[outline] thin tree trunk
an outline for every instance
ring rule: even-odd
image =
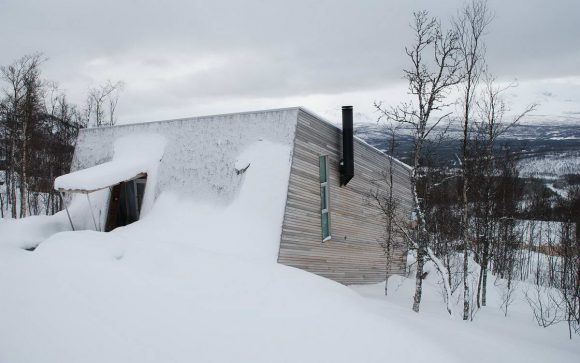
[[[10,161],[13,167],[11,171],[10,180],[10,196],[9,196],[11,207],[11,217],[15,219],[17,218],[16,202],[17,204],[15,185],[15,174],[14,169],[16,169],[15,160],[15,151],[16,145],[14,137],[12,134],[11,146],[11,150]]]
[[[0,218],[4,218],[4,200],[2,196],[2,193],[0,193]]]
[[[5,186],[4,190],[5,194],[5,201],[6,215],[8,215],[10,211],[9,212],[10,206],[10,194],[11,176],[10,167],[8,164],[4,174],[5,176]]]
[[[489,246],[487,242],[484,246],[484,252],[482,270],[482,284],[481,305],[486,307],[487,281],[488,270],[489,258]]]
[[[384,292],[385,292],[385,297],[388,293],[388,280],[390,276],[391,251],[393,242],[394,224],[395,213],[394,194],[394,181],[393,174],[394,170],[393,165],[393,160],[395,149],[395,131],[391,130],[390,150],[391,156],[389,159],[389,210],[387,225],[387,232],[388,234],[386,244],[386,272]]]
[[[416,143],[414,153],[414,166],[411,177],[411,191],[413,195],[415,204],[415,211],[418,229],[417,230],[417,259],[416,284],[412,311],[419,312],[422,295],[422,281],[424,261],[424,253],[423,249],[426,241],[422,240],[426,237],[422,232],[424,228],[424,220],[418,198],[417,186],[419,159],[421,151],[422,143],[418,142]]]
[[[20,199],[20,205],[19,218],[23,218],[27,216],[28,206],[28,199],[27,192],[26,183],[24,179],[25,175],[22,175],[20,179],[19,193]],[[24,174],[24,170],[21,172]]]
[[[478,281],[477,293],[476,298],[477,307],[478,309],[481,308],[480,300],[481,296],[482,283],[483,277],[483,265],[481,265]]]
[[[27,215],[28,198],[27,183],[27,144],[26,140],[27,136],[27,123],[28,122],[24,121],[23,130],[22,154],[21,163],[20,189],[20,218],[26,217]]]
[[[388,232],[389,234],[386,247],[386,258],[385,281],[384,292],[386,297],[388,294],[388,280],[390,276],[391,253],[391,248],[393,228],[391,219],[390,221],[389,219],[388,226]]]
[[[469,316],[469,310],[470,306],[469,299],[469,286],[468,282],[469,274],[469,250],[470,250],[468,234],[468,208],[467,185],[466,165],[467,159],[467,120],[466,120],[464,132],[464,146],[463,169],[462,201],[463,209],[462,221],[463,225],[462,228],[463,250],[463,288],[464,292],[463,297],[463,320],[468,320]]]
[[[28,214],[28,173],[28,147],[29,127],[32,121],[34,111],[31,102],[33,102],[31,94],[35,92],[35,90],[30,89],[30,85],[27,89],[27,94],[25,104],[26,109],[23,115],[22,126],[21,162],[20,191],[20,218],[26,217]]]
[[[11,214],[12,218],[16,219],[18,217],[17,212],[17,203],[16,190],[14,174],[13,173],[10,191],[11,207]]]
[[[422,293],[422,281],[423,277],[424,259],[422,248],[417,249],[417,262],[416,281],[415,292],[413,304],[413,311],[419,312]]]
[[[452,284],[451,276],[450,261],[449,257],[449,253],[448,251],[446,252],[447,258],[447,264],[445,265],[447,273],[448,283],[449,286],[453,285]],[[449,289],[450,291],[450,288]]]

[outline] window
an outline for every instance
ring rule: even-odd
[[[322,238],[323,242],[331,239],[330,230],[330,225],[329,202],[328,175],[328,157],[325,155],[319,157],[319,168],[320,184],[321,206],[321,220]]]

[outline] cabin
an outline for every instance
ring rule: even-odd
[[[178,194],[197,202],[226,206],[234,202],[246,188],[265,202],[247,203],[243,213],[258,216],[268,206],[268,217],[256,216],[256,224],[248,227],[248,233],[255,233],[267,223],[277,241],[277,261],[345,284],[369,284],[384,281],[386,274],[404,274],[407,250],[405,241],[396,236],[388,265],[380,242],[386,238],[386,225],[382,213],[369,198],[373,190],[388,188],[391,173],[400,219],[410,219],[413,203],[410,186],[410,167],[353,136],[353,107],[345,106],[342,110],[342,128],[300,107],[189,118],[174,120],[84,129],[79,132],[70,174],[56,178],[54,186],[68,202],[67,213],[72,229],[90,229],[106,232],[131,224],[149,213],[159,196],[167,192]],[[256,183],[257,176],[252,174],[259,167],[271,173],[260,173],[260,186],[250,188],[249,183]],[[281,198],[265,196],[270,188],[283,191]]]

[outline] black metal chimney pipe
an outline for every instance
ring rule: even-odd
[[[354,175],[354,160],[353,137],[353,106],[342,106],[342,158],[340,163],[341,181],[341,186],[347,185]]]

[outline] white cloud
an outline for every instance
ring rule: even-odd
[[[87,88],[108,79],[125,81],[126,87],[118,107],[120,119],[129,122],[205,113],[215,113],[301,104],[323,114],[345,103],[353,104],[373,119],[372,101],[380,99],[392,104],[406,97],[406,89],[400,78],[406,63],[404,48],[411,36],[408,26],[412,10],[427,8],[446,21],[464,0],[399,2],[394,0],[340,1],[243,1],[142,1],[102,0],[98,2],[63,0],[40,1],[28,0],[2,0],[0,4],[0,32],[11,36],[4,38],[0,64],[6,64],[25,53],[41,50],[51,59],[45,65],[45,76],[61,83],[75,102],[82,102]],[[576,18],[580,10],[580,2],[573,0],[558,0],[548,4],[542,0],[488,0],[496,15],[487,38],[490,69],[503,81],[519,79],[520,86],[514,92],[519,103],[535,102],[542,92],[552,92],[554,100],[541,100],[546,113],[557,115],[575,111],[580,92],[575,81],[580,75],[580,31]]]

